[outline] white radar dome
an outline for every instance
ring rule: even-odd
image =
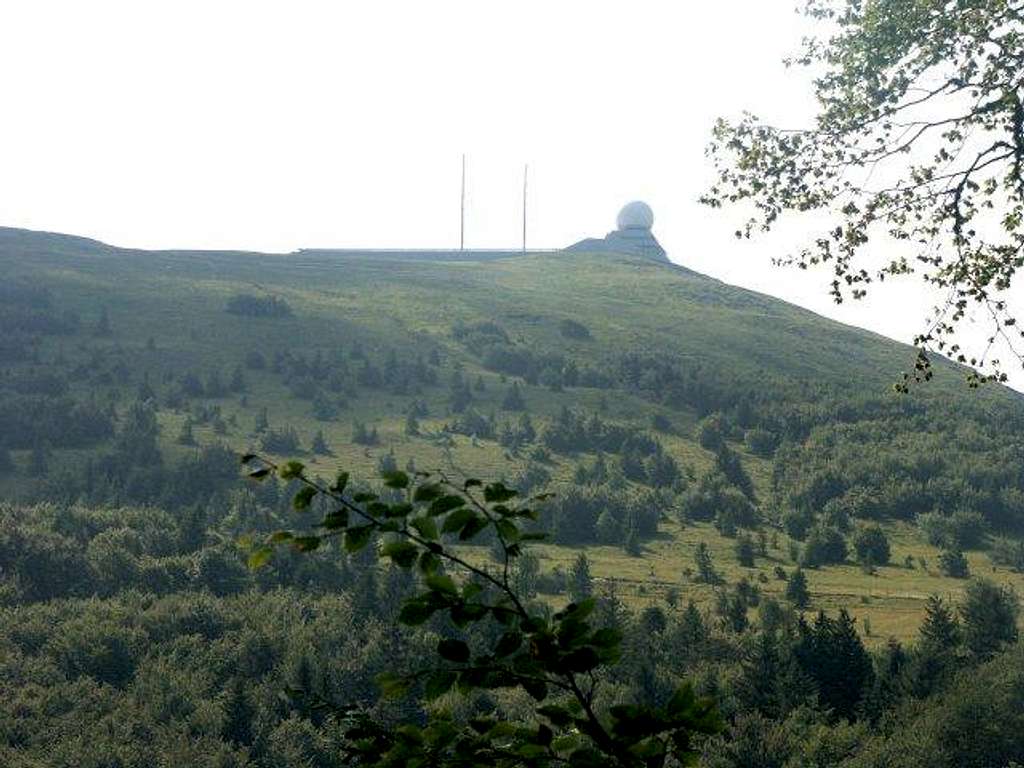
[[[617,218],[617,228],[620,230],[650,230],[653,225],[653,212],[649,205],[641,201],[634,201],[625,205],[620,211]]]

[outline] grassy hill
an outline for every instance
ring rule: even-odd
[[[876,641],[914,635],[927,595],[957,593],[964,582],[940,573],[939,552],[914,521],[922,511],[968,511],[983,517],[983,540],[966,545],[971,570],[1024,589],[1024,578],[992,553],[993,537],[1015,539],[1023,522],[1013,494],[1024,487],[1017,436],[1024,411],[1019,395],[997,386],[969,392],[953,365],[938,365],[934,382],[909,396],[893,395],[890,385],[914,358],[909,348],[762,295],[736,288],[677,266],[608,254],[550,253],[471,260],[312,252],[289,254],[126,250],[75,237],[0,228],[0,268],[8,288],[0,399],[37,397],[43,389],[111,415],[114,434],[74,446],[49,437],[8,441],[14,466],[0,473],[0,491],[11,499],[40,500],[89,470],[91,460],[115,446],[138,399],[152,402],[165,464],[186,460],[204,445],[223,443],[234,449],[266,448],[266,430],[295,429],[299,451],[325,477],[341,467],[370,478],[389,455],[403,465],[515,480],[542,470],[549,487],[563,494],[599,456],[593,445],[547,451],[541,439],[503,446],[499,433],[521,415],[503,407],[514,381],[539,434],[567,409],[652,439],[680,467],[680,478],[659,488],[658,528],[632,556],[617,545],[542,546],[542,571],[565,570],[585,547],[599,582],[632,604],[662,602],[670,593],[710,604],[717,589],[697,582],[692,573],[696,543],[704,541],[727,583],[745,577],[768,595],[783,593],[777,567],[790,573],[802,544],[785,519],[796,506],[817,520],[869,492],[884,500],[878,513],[851,515],[846,537],[871,520],[880,520],[892,541],[891,564],[872,569],[848,562],[808,570],[813,608],[849,607]],[[767,550],[750,569],[736,563],[734,534],[684,511],[718,459],[700,431],[717,412],[725,419],[722,437],[751,479]],[[227,311],[239,296],[266,308],[272,298],[288,312]],[[356,422],[378,435],[371,445],[353,442]],[[642,491],[655,484],[616,476],[620,489]],[[330,453],[311,453],[315,433],[321,433]],[[465,409],[454,405],[459,386],[470,393]],[[885,477],[907,479],[901,497]],[[756,447],[756,432],[770,436],[769,448]],[[414,430],[407,427],[410,408],[419,414]],[[814,491],[831,476],[834,489]],[[475,429],[466,414],[484,419]]]

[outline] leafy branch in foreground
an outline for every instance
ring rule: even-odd
[[[642,766],[647,768],[695,762],[697,738],[719,732],[722,723],[712,702],[697,697],[689,685],[678,690],[662,708],[622,703],[602,710],[597,699],[603,671],[620,659],[622,636],[616,629],[595,627],[590,621],[594,600],[575,602],[551,616],[542,608],[529,605],[515,590],[510,566],[528,544],[544,535],[522,530],[524,522],[538,519],[532,504],[545,500],[543,495],[520,501],[517,492],[500,482],[485,484],[472,478],[457,484],[443,474],[389,472],[382,475],[384,492],[349,492],[349,474],[342,471],[331,485],[309,476],[300,461],[278,464],[252,454],[242,457],[250,478],[258,481],[273,474],[299,484],[292,504],[297,511],[326,510],[312,532],[277,531],[249,552],[249,565],[259,567],[270,561],[275,546],[288,545],[301,552],[315,551],[327,540],[340,539],[346,552],[355,553],[379,540],[380,554],[402,569],[417,569],[423,590],[403,603],[398,621],[410,626],[421,626],[436,615],[446,616],[458,631],[483,622],[497,623],[499,632],[478,633],[494,641],[447,638],[438,641],[436,662],[411,675],[386,675],[378,681],[385,695],[399,695],[420,684],[426,702],[435,700],[454,689],[463,694],[481,690],[520,689],[537,702],[532,722],[514,722],[496,717],[475,717],[459,723],[439,704],[431,705],[426,724],[407,723],[393,729],[380,724],[356,706],[338,708],[349,758],[366,766]],[[504,555],[497,573],[473,564],[454,547],[471,541],[490,530]]]
[[[805,0],[804,13],[827,33],[804,41],[803,50],[786,65],[812,68],[818,111],[813,126],[792,129],[773,126],[748,113],[737,122],[718,121],[708,150],[718,177],[701,201],[713,207],[739,203],[751,205],[753,214],[736,235],[770,230],[784,213],[814,212],[826,218],[821,232],[798,254],[782,262],[806,268],[823,264],[834,273],[830,291],[836,301],[862,297],[871,283],[916,272],[941,295],[933,316],[914,339],[919,351],[914,373],[905,375],[899,389],[932,376],[927,354],[934,350],[973,368],[970,384],[1007,377],[993,351],[1002,347],[1024,363],[1024,333],[1007,304],[1007,293],[1024,260],[1024,4],[1018,0]],[[958,332],[975,310],[988,328],[983,348],[968,352]]]

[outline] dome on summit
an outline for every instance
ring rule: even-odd
[[[653,225],[653,213],[651,208],[645,203],[641,201],[634,201],[625,205],[620,211],[617,218],[617,228],[620,230],[650,230]]]

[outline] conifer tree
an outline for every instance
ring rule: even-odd
[[[964,639],[967,651],[976,661],[990,658],[1004,646],[1016,642],[1018,635],[1019,599],[1011,588],[1000,586],[986,579],[978,578],[968,584],[960,611]]]
[[[755,564],[755,550],[753,542],[748,535],[745,534],[738,537],[735,544],[735,551],[738,563],[743,567],[752,568]]]
[[[404,430],[406,435],[414,436],[419,434],[419,422],[413,409],[410,408],[406,415]]]
[[[326,442],[322,430],[318,429],[313,438],[311,444],[311,449],[315,455],[330,455],[330,450]]]
[[[536,438],[536,432],[529,414],[524,412],[519,418],[518,427],[518,438],[521,443],[532,443]]]
[[[593,592],[593,581],[590,569],[590,563],[585,553],[580,552],[570,569],[568,576],[568,589],[570,599],[574,602],[582,601],[592,596]]]
[[[785,594],[788,601],[795,607],[801,610],[806,609],[810,604],[810,596],[806,576],[803,571],[798,566],[788,578]]]
[[[241,679],[237,677],[233,677],[227,691],[224,708],[224,724],[223,735],[225,739],[241,746],[251,745],[253,741],[252,722],[255,710],[250,702]]]
[[[696,549],[694,557],[699,582],[711,585],[716,585],[722,583],[722,578],[715,569],[710,552],[705,542],[699,542]]]
[[[506,393],[502,402],[502,409],[506,411],[522,411],[526,407],[517,381],[513,381]]]
[[[190,446],[196,445],[196,441],[193,433],[193,427],[191,418],[186,418],[186,420],[184,421],[177,437],[177,442],[179,445]]]
[[[945,604],[939,596],[933,594],[928,598],[925,608],[926,615],[919,630],[920,648],[932,652],[945,654],[954,652],[961,642],[961,635],[958,621],[955,615]]]
[[[237,364],[233,370],[231,381],[229,386],[232,392],[237,393],[241,393],[245,391],[247,387],[242,366]]]

